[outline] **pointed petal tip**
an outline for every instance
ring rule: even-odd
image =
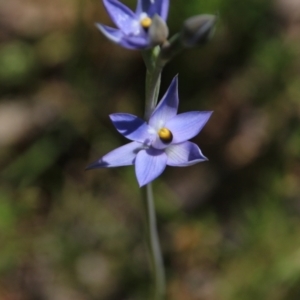
[[[87,171],[93,169],[95,169],[96,168],[95,163],[94,163],[87,165],[84,170]]]
[[[145,181],[144,178],[139,178],[141,177],[137,176],[136,177],[139,187],[140,188],[144,187],[146,185],[151,182],[151,180]]]
[[[179,167],[185,167],[193,165],[202,162],[209,160],[203,154],[198,145],[192,142],[188,141],[187,141],[180,144],[172,145],[167,148],[166,151],[168,158],[167,164],[170,166]]]
[[[121,30],[104,25],[100,23],[95,23],[95,25],[99,31],[111,41],[117,44],[122,44],[122,40],[123,34]]]
[[[174,82],[177,86],[178,84],[179,73],[177,73],[173,78],[170,85],[171,88],[172,84],[174,84]]]
[[[85,171],[91,170],[94,169],[106,167],[108,164],[102,161],[102,160],[98,160],[88,165],[85,169]]]
[[[177,91],[178,94],[178,82],[179,74],[176,74],[173,78],[170,84],[169,88],[173,87],[174,85],[174,87]]]
[[[149,120],[149,125],[157,129],[158,124],[165,123],[169,120],[176,116],[177,114],[179,104],[178,89],[178,73],[172,80],[167,90],[152,113]]]
[[[84,171],[88,171],[94,169],[96,169],[96,167],[89,165],[86,167],[85,167]]]
[[[100,23],[96,22],[94,24],[101,32],[102,30],[102,29],[104,25]]]
[[[201,113],[206,113],[207,115],[207,119],[206,124],[208,122],[214,112],[215,111],[204,111]]]
[[[201,162],[205,162],[210,160],[205,156],[202,154],[202,161],[198,161]]]
[[[140,188],[144,187],[147,183],[140,182],[138,181],[139,188]]]
[[[139,180],[139,178],[137,178],[138,183],[139,187],[140,188],[141,188],[147,185],[155,180],[155,179],[150,180],[146,181],[144,181],[144,182]]]
[[[138,142],[142,144],[144,144],[146,140],[151,140],[152,136],[148,133],[150,129],[147,123],[142,119],[134,115],[125,113],[116,113],[110,115],[110,118],[113,124],[119,133],[120,133],[125,137],[130,140]]]

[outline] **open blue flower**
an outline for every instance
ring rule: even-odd
[[[109,39],[113,42],[130,49],[143,49],[155,46],[149,34],[153,17],[157,15],[165,22],[167,17],[169,6],[169,0],[138,0],[136,11],[135,13],[126,6],[117,0],[103,0],[104,5],[108,13],[115,24],[119,29],[112,28],[98,23],[96,25],[101,32]]]
[[[117,130],[124,136],[132,142],[115,149],[87,167],[88,169],[134,165],[137,179],[140,186],[147,184],[159,176],[164,170],[166,165],[182,167],[192,165],[207,160],[197,145],[187,140],[198,134],[211,116],[212,111],[195,111],[179,114],[177,114],[179,101],[178,96],[178,81],[176,76],[162,99],[151,115],[148,124],[143,120],[133,115],[124,113],[119,113],[111,114],[110,117]]]

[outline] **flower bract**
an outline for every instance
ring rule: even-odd
[[[134,12],[126,6],[117,0],[103,0],[104,5],[113,22],[114,22],[117,28],[113,28],[102,24],[97,23],[96,25],[101,32],[111,41],[129,49],[143,49],[155,46],[154,42],[152,38],[154,29],[152,30],[151,25],[158,22],[152,22],[153,18],[156,17],[162,21],[158,24],[165,23],[167,17],[169,6],[169,0],[138,0],[136,11]],[[160,27],[156,30],[160,30],[161,26]]]
[[[195,111],[177,114],[179,101],[178,96],[178,81],[176,75],[164,96],[151,115],[148,123],[136,116],[124,113],[116,113],[110,115],[111,120],[118,131],[131,142],[112,151],[87,167],[87,169],[117,167],[131,165],[135,165],[135,171],[138,182],[140,186],[146,185],[157,177],[163,172],[167,165],[180,167],[189,166],[207,160],[199,148],[195,143],[188,141],[199,133],[210,117],[212,113],[211,111]]]

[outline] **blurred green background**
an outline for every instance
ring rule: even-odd
[[[102,155],[126,142],[109,122],[108,113],[125,112],[143,116],[145,68],[139,52],[123,49],[107,41],[95,27],[94,22],[112,23],[99,0],[0,0],[0,161],[1,175],[0,198],[0,300],[128,300],[151,299],[151,277],[144,237],[144,217],[140,194],[132,167],[84,171],[85,166]],[[206,13],[219,14],[219,21],[214,39],[205,47],[185,51],[168,64],[163,74],[161,95],[165,91],[175,74],[179,73],[180,111],[199,110],[213,110],[214,114],[202,132],[194,140],[201,148],[210,161],[187,168],[168,168],[154,184],[159,228],[167,274],[168,300],[258,300],[300,299],[300,82],[300,2],[296,0],[223,0],[197,1],[172,0],[168,22],[172,34],[176,33],[185,19],[195,14]],[[136,1],[128,0],[125,4],[134,7]]]

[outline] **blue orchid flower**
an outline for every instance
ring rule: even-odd
[[[143,49],[155,46],[151,37],[151,30],[152,20],[155,16],[159,16],[162,23],[166,21],[169,8],[169,0],[138,0],[136,11],[135,13],[126,6],[117,0],[103,0],[104,5],[108,13],[118,29],[107,26],[97,23],[96,25],[101,32],[111,41],[129,49]]]
[[[187,140],[198,134],[211,116],[212,111],[195,111],[177,114],[179,101],[178,96],[178,81],[176,76],[162,99],[151,115],[148,123],[134,115],[123,113],[119,113],[111,114],[110,117],[117,130],[124,136],[132,142],[115,149],[87,167],[88,169],[118,167],[120,166],[135,165],[135,172],[140,187],[147,184],[155,179],[163,172],[167,165],[182,167],[189,166],[207,160],[197,145]]]

